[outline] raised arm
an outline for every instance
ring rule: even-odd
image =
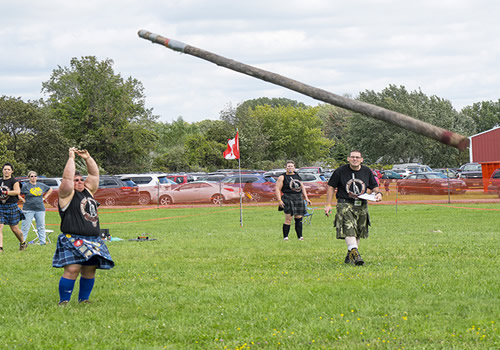
[[[85,187],[94,195],[98,188],[99,182],[99,169],[94,159],[92,158],[87,150],[76,150],[76,154],[85,160],[87,168],[88,175],[85,181]]]
[[[72,147],[69,150],[69,154],[67,162],[63,171],[63,175],[61,183],[58,194],[60,207],[64,207],[70,202],[73,197],[74,193],[74,186],[75,164],[75,154],[76,148]]]

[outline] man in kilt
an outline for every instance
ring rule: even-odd
[[[64,271],[59,283],[60,305],[66,305],[70,300],[76,279],[81,274],[78,302],[88,303],[90,295],[94,285],[96,269],[110,269],[115,265],[105,244],[101,238],[99,219],[97,210],[98,204],[93,197],[99,186],[99,170],[96,163],[86,150],[78,150],[74,148],[69,148],[69,157],[63,172],[63,178],[59,190],[59,200],[58,207],[61,220],[60,228],[62,233],[58,237],[56,251],[53,258],[53,267],[63,267]],[[80,174],[75,171],[75,154],[85,160],[88,175],[85,181]]]
[[[4,225],[9,225],[12,231],[20,243],[19,250],[23,251],[27,248],[27,244],[23,237],[23,235],[18,225],[19,221],[24,220],[24,215],[18,205],[20,190],[20,183],[12,176],[13,172],[13,166],[9,163],[5,163],[2,168],[2,178],[0,181],[0,253],[3,253],[3,229]]]
[[[375,178],[370,168],[362,165],[363,159],[360,151],[355,150],[351,152],[347,159],[349,164],[342,166],[335,170],[328,182],[327,197],[325,212],[327,216],[330,214],[333,195],[336,188],[337,207],[337,211],[334,222],[336,229],[336,235],[337,239],[344,239],[348,248],[347,255],[345,259],[346,264],[364,265],[364,262],[358,250],[360,238],[368,238],[368,228],[370,225],[367,202],[365,199],[358,198],[358,196],[366,193],[367,189],[371,190],[375,201],[381,201],[382,196]]]
[[[283,225],[283,236],[285,241],[288,241],[288,237],[293,216],[295,223],[295,230],[299,240],[304,240],[302,233],[302,219],[306,212],[304,200],[311,204],[301,178],[295,171],[295,165],[294,161],[290,160],[286,164],[286,172],[278,177],[275,189],[276,196],[279,202],[279,210],[285,212],[285,222]]]

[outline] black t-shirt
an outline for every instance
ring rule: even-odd
[[[62,233],[77,234],[87,236],[100,236],[100,230],[99,219],[97,209],[98,205],[88,190],[86,188],[81,192],[75,191],[73,198],[64,212],[59,206],[59,212],[61,219],[61,223],[60,228]]]
[[[352,170],[348,164],[342,166],[335,170],[328,182],[328,185],[337,188],[336,198],[348,199],[355,198],[355,196],[366,193],[367,188],[371,190],[372,189],[378,187],[378,185],[370,168],[362,165],[359,171]]]
[[[301,193],[302,191],[301,183],[302,179],[299,175],[295,173],[291,175],[289,175],[285,173],[282,173],[284,174],[280,175],[284,177],[282,189],[281,189],[283,193]]]
[[[0,181],[0,187],[3,189],[13,190],[14,188],[14,184],[19,181],[12,177],[6,180],[2,178]],[[18,196],[2,195],[0,192],[0,204],[15,203],[17,203],[19,199]]]

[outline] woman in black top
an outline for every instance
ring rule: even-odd
[[[283,225],[283,236],[285,241],[288,241],[288,233],[289,235],[291,221],[293,216],[295,223],[295,230],[299,240],[304,240],[302,233],[302,219],[306,211],[304,200],[311,204],[305,188],[299,175],[295,173],[295,164],[293,161],[289,160],[286,165],[286,172],[278,177],[275,189],[276,196],[279,202],[279,210],[285,212],[285,222]]]
[[[70,300],[76,278],[81,274],[80,287],[78,301],[87,303],[94,285],[96,269],[110,269],[115,265],[105,244],[101,238],[100,233],[99,219],[97,209],[98,205],[93,196],[98,189],[99,181],[99,170],[96,163],[86,150],[78,150],[74,148],[69,148],[69,158],[64,169],[62,182],[59,188],[59,212],[61,219],[61,233],[58,238],[56,251],[53,260],[53,267],[64,267],[64,272],[59,282],[60,305],[66,305]],[[75,172],[75,154],[85,159],[88,175],[85,181],[79,173]]]
[[[20,194],[20,184],[16,179],[12,177],[13,169],[12,165],[9,163],[5,163],[2,168],[3,177],[0,182],[0,253],[3,253],[3,229],[4,225],[9,225],[12,231],[20,242],[20,246],[19,250],[25,250],[27,246],[26,242],[24,241],[22,233],[18,225],[19,221],[23,220],[24,216],[17,203],[19,199],[18,195]]]

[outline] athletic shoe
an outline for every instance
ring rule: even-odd
[[[364,262],[359,253],[357,248],[353,248],[350,252],[350,260],[354,262],[354,264],[360,266],[364,264]]]
[[[299,239],[300,241],[304,241],[304,237],[300,237]]]
[[[288,237],[284,237],[284,241],[288,241]]]
[[[345,259],[344,263],[347,264],[352,264],[355,262],[351,261],[350,254],[350,252],[348,251],[346,256]]]
[[[19,250],[22,251],[26,250],[27,246],[27,242],[25,241],[22,243],[20,243]]]
[[[91,304],[91,303],[88,299],[86,300],[79,300],[79,304]]]
[[[60,301],[58,305],[63,307],[67,305],[69,302],[68,300],[62,300],[64,301]]]

